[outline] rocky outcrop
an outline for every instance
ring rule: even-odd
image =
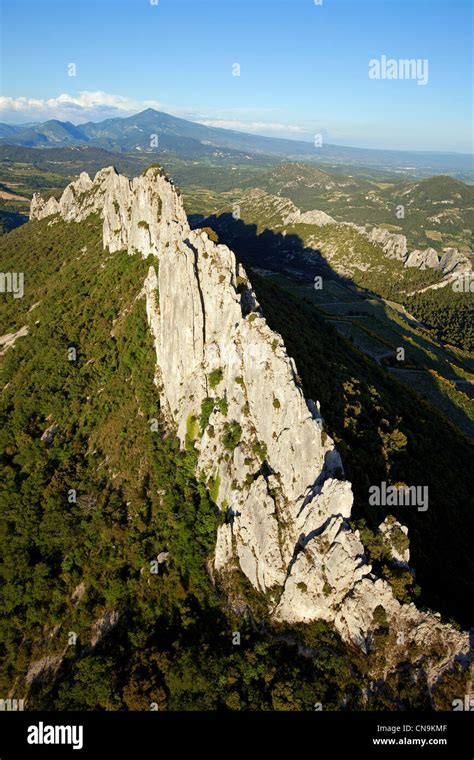
[[[245,192],[241,197],[241,201],[246,205],[253,207],[258,206],[261,210],[267,222],[272,224],[272,227],[301,224],[320,226],[324,226],[328,224],[336,224],[335,220],[325,212],[318,210],[311,210],[303,212],[288,198],[283,196],[271,194],[259,188],[255,188]]]
[[[388,258],[404,261],[407,255],[407,241],[405,236],[400,234],[393,234],[382,228],[374,227],[367,236],[370,242],[380,245]]]
[[[329,224],[336,224],[335,220],[325,212],[318,210],[313,210],[302,212],[298,209],[287,216],[284,221],[285,224],[305,224],[321,226]]]
[[[437,631],[446,661],[469,648],[467,636],[441,623],[435,615],[397,602],[388,583],[374,576],[358,532],[351,528],[352,489],[344,475],[341,459],[325,429],[318,403],[305,399],[293,359],[288,356],[282,337],[268,327],[245,271],[228,247],[214,243],[204,230],[191,230],[176,190],[157,168],[130,182],[112,169],[101,170],[92,182],[85,174],[67,188],[59,201],[43,203],[36,195],[32,203],[32,219],[55,213],[76,222],[97,211],[103,218],[103,246],[111,252],[123,248],[152,258],[144,289],[147,313],[156,351],[156,382],[160,392],[162,412],[184,447],[194,450],[198,475],[205,480],[213,499],[226,516],[218,532],[214,566],[219,576],[230,580],[239,568],[257,591],[265,595],[270,613],[276,620],[292,622],[320,619],[331,621],[344,639],[369,649],[376,607],[383,606],[392,630],[401,630],[412,640],[427,640]],[[401,240],[391,251],[398,258],[407,253]]]
[[[275,228],[283,226],[287,223],[287,219],[294,215],[298,215],[299,210],[289,198],[283,196],[270,194],[259,188],[253,188],[243,192],[239,197],[237,204],[240,213],[240,208],[261,209],[265,222]]]
[[[187,224],[186,215],[176,192],[168,193],[163,191],[165,187],[171,187],[169,181],[163,176],[159,167],[149,171],[146,177],[137,177],[130,182],[125,176],[117,174],[112,166],[101,170],[97,173],[93,182],[84,171],[78,179],[67,187],[59,201],[52,198],[45,203],[37,193],[33,197],[30,212],[30,219],[40,219],[58,213],[64,220],[79,222],[94,213],[100,213],[103,219],[103,246],[112,252],[125,249],[130,253],[138,252],[144,255],[154,254],[159,255],[163,246],[173,238],[173,230],[177,231],[181,224]]]
[[[38,660],[32,662],[29,667],[25,677],[25,682],[27,686],[29,686],[40,679],[40,681],[53,671],[57,671],[62,661],[62,655],[57,655],[55,656],[45,656]]]
[[[53,423],[43,432],[40,439],[46,446],[50,446],[56,436],[59,432],[60,428],[56,423]],[[47,421],[51,420],[48,416]]]
[[[119,618],[119,613],[114,610],[106,610],[100,618],[96,621],[92,627],[91,636],[90,647],[94,648],[101,640],[107,634],[117,625]]]
[[[397,566],[409,568],[408,565],[410,556],[408,536],[408,528],[400,523],[391,516],[387,516],[383,522],[379,526],[379,530],[383,538],[392,559]]]
[[[437,269],[444,278],[440,283],[429,287],[442,287],[450,282],[452,277],[471,272],[472,266],[469,258],[458,250],[453,248],[444,249],[441,259],[436,251],[431,246],[423,250],[416,249],[410,252],[408,250],[406,237],[401,234],[393,234],[382,228],[374,227],[369,230],[362,226],[351,223],[346,224],[373,243],[380,246],[387,257],[398,260],[406,267],[415,267],[421,270],[430,269]]]
[[[28,326],[24,325],[20,329],[13,333],[8,333],[4,335],[0,336],[0,356],[4,355],[8,349],[14,347],[16,340],[21,337],[28,335],[29,330]]]
[[[437,252],[433,248],[429,247],[422,251],[417,249],[409,253],[404,263],[405,267],[415,267],[422,270],[429,268],[437,268],[439,264],[439,260]]]
[[[472,266],[467,256],[463,254],[458,250],[453,248],[445,249],[440,259],[436,250],[431,247],[422,250],[416,249],[412,252],[408,252],[406,236],[398,234],[393,234],[381,228],[374,227],[369,233],[363,228],[357,227],[358,231],[366,236],[371,242],[381,245],[386,257],[400,260],[405,267],[415,267],[422,270],[429,268],[438,270],[442,276],[451,278],[472,271]]]
[[[454,248],[445,248],[439,264],[439,268],[444,275],[454,275],[458,276],[465,273],[472,271],[472,267],[467,257]]]

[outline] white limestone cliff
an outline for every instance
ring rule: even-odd
[[[226,522],[219,528],[214,563],[220,577],[229,577],[239,567],[256,590],[265,594],[271,615],[279,621],[296,622],[323,619],[332,622],[343,638],[368,649],[374,627],[374,609],[383,605],[391,628],[413,639],[428,642],[439,637],[446,662],[470,649],[467,635],[441,623],[436,615],[396,601],[388,582],[374,577],[358,533],[349,526],[353,499],[350,483],[344,479],[342,464],[331,438],[326,433],[317,403],[305,400],[294,361],[288,355],[281,336],[268,327],[244,270],[228,247],[214,243],[203,230],[190,230],[178,192],[156,167],[131,181],[109,168],[100,170],[93,181],[85,174],[66,188],[60,201],[44,201],[35,194],[31,208],[32,220],[59,214],[63,219],[78,222],[96,211],[103,217],[103,248],[151,256],[149,272],[144,288],[148,318],[156,351],[156,378],[164,414],[184,445],[196,448],[198,474],[204,477],[216,503],[226,514]]]
[[[407,254],[407,241],[405,236],[400,234],[393,234],[382,228],[377,227],[373,227],[368,236],[369,241],[375,243],[380,244],[385,254],[389,258],[398,259],[403,261]]]
[[[439,260],[437,252],[433,248],[429,247],[422,251],[417,249],[409,253],[404,263],[404,267],[415,267],[423,270],[427,268],[438,268]]]

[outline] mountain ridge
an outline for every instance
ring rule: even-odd
[[[148,319],[154,338],[156,353],[156,380],[168,422],[176,427],[181,444],[194,454],[197,471],[226,517],[218,532],[214,569],[220,576],[232,578],[237,566],[264,597],[275,620],[298,622],[321,619],[333,622],[343,638],[367,650],[374,629],[375,609],[383,606],[390,628],[426,648],[442,646],[442,664],[428,667],[430,684],[459,656],[465,657],[470,648],[467,636],[440,622],[436,615],[396,601],[387,582],[375,577],[365,559],[360,535],[349,526],[352,498],[350,483],[344,480],[341,460],[324,428],[317,402],[305,401],[294,363],[288,356],[280,336],[268,328],[246,273],[227,247],[214,243],[205,231],[190,230],[179,196],[159,168],[153,168],[131,182],[111,168],[99,171],[94,180],[84,173],[66,188],[60,200],[33,197],[31,219],[53,218],[57,214],[68,222],[80,222],[98,211],[103,219],[103,248],[111,252],[127,248],[128,252],[157,257],[144,282]]]
[[[151,137],[156,134],[163,142],[162,148],[166,150],[202,151],[208,142],[212,148],[228,151],[232,155],[259,154],[327,161],[363,165],[384,166],[402,171],[411,166],[438,174],[444,167],[444,172],[472,172],[472,157],[468,154],[383,150],[335,145],[328,143],[316,148],[313,143],[276,137],[269,137],[216,127],[211,127],[152,109],[127,117],[118,117],[107,119],[102,122],[85,122],[76,126],[54,120],[0,138],[0,143],[10,143],[33,147],[38,144],[44,147],[48,145],[48,133],[55,124],[50,144],[58,145],[61,128],[64,132],[62,144],[94,144],[99,147],[117,150],[144,150],[150,152],[160,152],[160,145],[151,146]],[[136,136],[136,130],[148,130],[144,136]]]

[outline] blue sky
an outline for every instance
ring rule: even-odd
[[[161,0],[154,6],[152,0],[2,0],[2,70],[0,120],[12,124],[58,118],[76,123],[129,114],[150,106],[193,120],[262,134],[310,140],[318,133],[327,142],[366,147],[470,152],[472,148],[472,8],[470,0],[324,0],[320,6],[309,0]],[[395,60],[411,58],[428,61],[428,83],[422,86],[412,79],[369,79],[369,61],[384,55]],[[67,76],[69,63],[76,63],[76,77]],[[240,76],[232,76],[232,65],[240,64]]]

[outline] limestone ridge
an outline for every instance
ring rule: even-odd
[[[230,579],[238,566],[258,592],[265,594],[271,616],[280,621],[301,622],[322,619],[332,622],[343,638],[368,649],[374,627],[374,608],[383,605],[391,629],[425,648],[434,644],[444,652],[436,670],[469,651],[468,636],[441,622],[438,615],[420,611],[412,604],[399,604],[388,583],[375,577],[367,563],[358,531],[351,530],[349,523],[353,498],[350,483],[344,479],[341,459],[325,430],[318,404],[304,398],[294,361],[288,355],[281,336],[268,327],[246,274],[228,247],[214,243],[203,230],[190,230],[180,198],[171,182],[155,167],[131,181],[109,168],[99,171],[93,181],[84,173],[66,188],[60,200],[44,201],[36,194],[31,205],[31,219],[39,219],[57,214],[66,220],[78,222],[97,211],[103,217],[103,246],[110,251],[124,249],[154,257],[144,288],[147,313],[156,351],[156,381],[160,394],[162,410],[184,446],[195,446],[198,474],[205,479],[213,499],[227,515],[218,532],[214,565],[220,577]]]
[[[440,256],[432,246],[422,250],[417,249],[409,251],[406,236],[398,233],[394,234],[381,227],[371,227],[363,226],[350,222],[340,222],[322,211],[316,209],[303,212],[287,197],[279,195],[273,195],[259,188],[254,188],[245,192],[243,198],[248,202],[267,203],[274,215],[273,224],[275,228],[283,226],[298,224],[313,225],[317,227],[329,225],[334,225],[351,228],[375,245],[380,247],[385,257],[399,261],[405,267],[411,268],[415,267],[421,270],[430,269],[438,270],[443,279],[425,289],[436,289],[447,286],[460,277],[472,275],[472,265],[467,255],[454,248],[444,248]]]
[[[373,227],[368,233],[364,227],[350,224],[372,242],[380,245],[388,258],[400,260],[405,267],[415,267],[423,270],[427,268],[438,269],[442,275],[446,277],[442,285],[446,285],[453,280],[464,274],[469,274],[472,270],[472,266],[467,256],[454,248],[445,248],[440,258],[435,249],[429,247],[422,251],[418,249],[409,252],[407,246],[407,240],[404,235],[390,233],[386,230],[378,227]]]

